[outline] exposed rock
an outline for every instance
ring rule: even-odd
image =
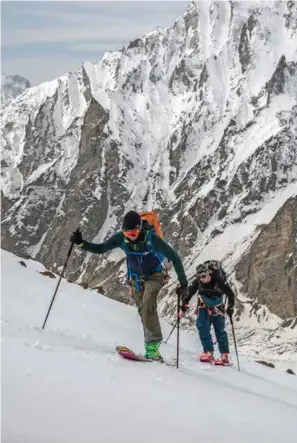
[[[78,285],[82,287],[84,289],[88,289],[89,287],[88,283],[84,282],[82,283],[78,283]]]
[[[296,373],[291,369],[287,369],[286,373],[287,371],[287,373],[292,375],[296,375]]]
[[[255,299],[261,304],[268,306],[269,309],[283,319],[290,319],[297,315],[297,249],[296,245],[297,229],[297,197],[291,197],[278,212],[270,224],[262,228],[257,238],[248,251],[239,262],[236,267],[236,276],[243,284],[243,291],[250,299]]]
[[[271,368],[275,368],[275,365],[273,363],[264,361],[262,360],[256,360],[257,363],[264,365]]]
[[[241,33],[240,40],[239,48],[238,49],[239,53],[239,57],[241,65],[242,73],[246,72],[253,59],[253,52],[252,47],[250,42],[252,34],[254,27],[258,26],[259,24],[254,15],[251,15],[246,23],[244,23]]]
[[[47,271],[42,271],[39,273],[50,278],[56,278],[56,277],[51,271],[45,270]]]
[[[27,267],[26,263],[25,262],[21,260],[21,261],[18,262],[22,265],[22,266]]]
[[[93,290],[97,290],[97,292],[104,295],[105,293],[103,286],[99,285],[100,286],[96,286],[91,289]]]

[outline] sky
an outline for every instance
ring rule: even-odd
[[[11,1],[1,1],[1,72],[10,75],[18,74],[28,78],[32,86],[58,77],[69,71],[78,69],[84,60],[98,62],[106,51],[114,51],[120,49],[131,41],[149,31],[153,30],[155,26],[170,27],[178,17],[182,15],[190,1],[62,1]]]

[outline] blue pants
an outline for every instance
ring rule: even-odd
[[[225,319],[224,315],[218,315],[212,308],[212,315],[210,315],[206,307],[199,307],[196,323],[200,338],[204,351],[209,351],[213,352],[214,348],[212,340],[210,331],[211,325],[211,319],[213,324],[218,345],[220,353],[229,353],[229,349],[228,338],[227,334],[225,330]],[[221,311],[223,312],[221,307],[216,307]]]

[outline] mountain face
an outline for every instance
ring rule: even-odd
[[[249,250],[243,256],[236,265],[236,278],[243,283],[242,291],[251,299],[256,301],[252,307],[256,308],[256,303],[269,306],[275,314],[282,318],[287,319],[293,316],[297,316],[297,249],[297,196],[288,199],[273,219],[270,224],[262,227],[261,231]]]
[[[25,90],[31,86],[29,80],[24,77],[17,75],[12,76],[3,74],[1,76],[1,102],[2,106],[6,104],[9,100],[16,98],[19,95],[23,93]]]
[[[296,286],[297,99],[297,3],[289,2],[208,2],[191,3],[184,14],[168,29],[159,28],[133,41],[119,52],[107,53],[97,65],[87,62],[77,71],[30,89],[3,109],[1,132],[3,139],[2,178],[2,246],[8,250],[35,258],[53,270],[62,270],[69,246],[69,235],[79,224],[87,241],[101,242],[121,227],[123,214],[130,209],[144,210],[156,208],[159,212],[166,238],[182,255],[187,273],[192,275],[199,261],[211,258],[221,259],[237,293],[238,320],[248,325],[252,314],[258,316],[261,325],[263,309],[282,320],[291,322],[296,313]],[[116,250],[102,257],[78,251],[71,257],[67,272],[68,278],[89,286],[102,286],[106,295],[129,302],[128,289],[124,285],[126,271],[124,253]],[[175,316],[175,299],[171,291],[175,284],[172,278],[160,306],[162,314]]]

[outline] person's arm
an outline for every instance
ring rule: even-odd
[[[234,306],[235,299],[235,295],[233,291],[229,285],[222,280],[220,279],[218,279],[217,283],[218,287],[228,298],[228,308],[233,308]]]
[[[188,285],[187,277],[186,277],[183,265],[181,260],[179,256],[175,250],[167,243],[161,238],[158,236],[153,234],[152,237],[152,243],[156,251],[162,253],[168,260],[172,262],[179,281],[182,287],[187,287]]]
[[[104,242],[97,244],[88,242],[83,240],[82,246],[78,246],[83,250],[94,253],[101,254],[105,253],[111,250],[121,246],[123,238],[122,234],[123,233],[119,232],[115,234],[111,237],[111,238]]]
[[[190,301],[193,296],[198,290],[198,281],[196,277],[193,282],[190,285],[188,291],[188,296],[183,300],[182,301],[183,304],[188,305]]]

